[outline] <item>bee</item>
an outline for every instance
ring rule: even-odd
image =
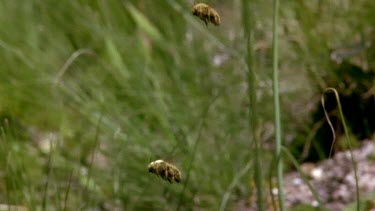
[[[159,176],[163,179],[170,182],[171,183],[175,182],[179,183],[181,180],[181,172],[173,165],[162,160],[157,160],[153,162],[151,162],[148,166],[148,170],[149,172]]]
[[[217,11],[212,8],[208,5],[204,3],[198,3],[194,5],[192,9],[192,14],[198,17],[205,22],[206,26],[208,26],[208,22],[210,22],[214,24],[215,25],[220,25],[220,17]]]

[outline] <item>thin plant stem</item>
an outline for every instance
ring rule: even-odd
[[[281,138],[281,117],[279,94],[279,80],[278,57],[278,20],[279,0],[274,0],[273,3],[274,8],[273,15],[273,90],[274,98],[275,120],[275,142],[276,146],[275,150],[275,154],[277,158],[277,171],[278,189],[278,193],[279,207],[281,211],[285,210],[284,202],[283,179],[283,162],[281,152],[282,141]]]
[[[271,197],[272,206],[275,211],[277,210],[277,205],[274,193],[273,192],[273,187],[274,189],[273,182],[273,171],[276,166],[277,162],[276,158],[275,156],[272,160],[268,173],[268,182],[269,190],[269,194]]]
[[[257,204],[258,210],[262,211],[265,210],[264,203],[264,196],[263,192],[264,188],[263,181],[263,174],[261,166],[261,146],[260,139],[257,132],[258,130],[257,107],[256,98],[257,100],[256,93],[255,79],[256,75],[254,69],[253,43],[253,31],[252,29],[254,20],[251,9],[250,1],[246,0],[243,0],[242,4],[243,10],[242,16],[245,34],[245,37],[247,41],[247,54],[245,59],[247,66],[247,84],[248,86],[247,91],[249,102],[248,110],[249,112],[249,124],[251,132],[250,141],[254,143],[254,178],[256,186],[257,200]]]
[[[10,151],[8,147],[7,138],[4,127],[1,126],[0,129],[0,141],[2,142],[1,147],[1,153],[4,153],[4,157],[6,157],[6,160],[5,171],[8,175],[9,174],[10,164],[8,157],[9,152],[10,154]],[[5,186],[5,201],[8,203],[6,204],[10,204],[10,193],[9,186],[7,183]],[[4,123],[6,123],[5,121]],[[7,151],[8,153],[6,153]]]
[[[96,130],[94,140],[94,144],[91,155],[90,162],[88,165],[88,170],[87,174],[86,185],[85,183],[86,190],[89,190],[89,183],[92,175],[94,159],[100,144],[99,142],[100,128],[100,123],[101,125],[103,115],[101,114],[100,114],[97,125],[96,126]],[[89,193],[88,198],[87,202],[89,206],[92,201],[92,199]]]
[[[325,90],[321,100],[327,120],[328,121],[332,131],[333,131],[333,136],[335,139],[335,132],[328,115],[325,109],[325,105],[324,94],[330,92],[334,92],[335,96],[338,106],[340,116],[344,130],[345,135],[350,154],[351,160],[353,167],[356,191],[356,210],[359,211],[360,209],[360,196],[358,180],[357,166],[357,162],[356,162],[352,151],[352,147],[349,135],[349,131],[344,117],[340,100],[339,95],[336,89],[332,88],[329,88],[325,89]]]
[[[44,190],[42,202],[42,210],[45,211],[47,206],[48,191],[49,185],[49,181],[51,177],[52,173],[52,157],[54,150],[54,146],[52,146],[56,143],[51,143],[50,147],[50,151],[48,155],[47,168],[47,179],[44,186]]]
[[[68,69],[78,57],[85,54],[90,55],[94,55],[94,52],[90,49],[78,49],[80,50],[75,51],[64,64],[60,69],[57,76],[55,80],[55,84],[58,84],[61,79],[65,73]]]
[[[298,162],[295,158],[286,147],[282,146],[282,150],[285,155],[286,155],[296,168],[305,184],[307,185],[314,198],[318,204],[320,210],[324,210],[324,208],[321,200],[320,199],[318,194],[309,181],[308,177],[303,172]]]
[[[239,183],[241,178],[249,171],[252,166],[252,161],[250,160],[242,170],[241,170],[237,173],[229,186],[227,190],[223,196],[220,206],[220,209],[218,210],[222,211],[227,210],[226,206],[229,199],[231,195],[231,194],[235,188]]]
[[[207,118],[210,108],[214,103],[219,96],[219,94],[216,94],[208,104],[203,111],[203,113],[200,119],[200,122],[198,126],[198,132],[197,137],[193,146],[193,150],[190,158],[189,165],[186,172],[186,178],[184,182],[184,184],[179,196],[179,201],[176,210],[180,210],[182,205],[183,197],[189,181],[190,180],[190,176],[195,158],[196,152],[198,148],[199,142],[200,141],[204,126],[206,118]]]
[[[72,170],[70,174],[68,186],[66,190],[64,200],[64,204],[63,211],[66,211],[67,209],[68,203],[67,205],[68,201],[68,198],[72,183],[73,176],[74,170]]]
[[[321,101],[325,117],[328,123],[332,133],[332,142],[328,157],[329,158],[331,158],[333,152],[334,144],[335,146],[336,137],[335,130],[333,125],[331,121],[330,122],[330,118],[325,106],[325,103],[324,96],[323,94]]]

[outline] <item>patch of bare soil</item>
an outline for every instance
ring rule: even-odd
[[[312,163],[305,163],[301,165],[301,169],[307,177],[308,181],[319,197],[325,210],[332,210],[339,211],[343,210],[350,204],[356,201],[356,189],[353,165],[351,159],[350,151],[337,152],[332,158],[316,164]],[[375,141],[363,141],[361,147],[352,151],[357,165],[358,182],[360,193],[360,199],[367,202],[360,205],[367,211],[375,211]],[[290,210],[296,206],[307,205],[310,207],[318,207],[318,204],[308,186],[307,186],[299,173],[296,171],[285,175],[284,183],[285,199],[286,207]],[[245,200],[238,201],[234,210],[239,211],[253,211],[257,210],[256,205],[256,199],[252,196],[249,201]],[[267,194],[267,210],[273,210],[271,197]],[[277,189],[272,190],[276,201],[277,193]],[[306,210],[301,208],[297,210]]]
[[[333,158],[324,161],[315,165],[313,164],[304,164],[301,166],[303,170],[309,177],[309,181],[310,183],[317,193],[323,205],[329,210],[342,210],[349,204],[356,201],[356,189],[354,171],[349,150],[335,154]],[[353,155],[357,165],[358,182],[360,193],[360,198],[365,199],[368,194],[375,191],[375,163],[374,159],[375,153],[375,143],[372,141],[364,141],[360,148],[353,150]],[[301,204],[309,204],[316,207],[318,203],[317,203],[308,187],[303,181],[299,173],[297,172],[293,172],[286,175],[285,182],[286,206],[291,207]],[[369,199],[370,207],[367,207],[366,210],[375,210],[375,199]]]

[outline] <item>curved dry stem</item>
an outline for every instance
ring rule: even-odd
[[[330,90],[327,90],[330,89],[331,88],[326,89],[321,98],[321,102],[325,116],[326,119],[328,123],[332,133],[333,137],[333,138],[330,150],[329,155],[328,157],[330,158],[332,154],[334,145],[336,140],[336,137],[335,130],[331,121],[328,113],[325,106],[325,102],[324,93]],[[333,89],[335,93],[336,94],[337,94],[336,90]]]
[[[66,60],[66,61],[60,69],[57,76],[55,80],[55,84],[57,85],[67,70],[78,57],[82,55],[94,55],[94,51],[93,51],[90,49],[80,49],[76,51]]]
[[[356,193],[356,210],[359,211],[360,209],[360,197],[358,180],[357,165],[356,160],[355,162],[354,156],[352,150],[351,142],[349,136],[349,131],[346,124],[342,109],[340,100],[339,95],[336,89],[332,88],[326,88],[324,92],[322,98],[322,103],[324,107],[324,94],[331,91],[332,92],[336,95],[335,96],[337,103],[339,111],[340,117],[341,118],[345,134],[346,139],[350,154],[351,160],[353,167],[354,177],[355,181]],[[332,125],[333,124],[330,124],[332,130],[334,135],[334,129]],[[328,116],[327,121],[331,122],[330,121]],[[326,112],[325,110],[325,113],[327,116]],[[334,137],[335,138],[336,138],[335,134]]]

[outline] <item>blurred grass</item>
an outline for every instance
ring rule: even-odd
[[[219,209],[223,194],[233,191],[226,206],[233,208],[237,201],[250,196],[252,168],[246,173],[241,172],[251,158],[249,137],[245,66],[244,58],[246,47],[239,15],[242,1],[208,1],[220,12],[223,24],[219,27],[207,26],[190,14],[191,2],[181,0],[155,1],[137,0],[123,1],[51,1],[23,1],[16,0],[0,2],[0,106],[2,116],[1,149],[0,202],[28,206],[33,210],[41,207],[45,182],[49,181],[46,209],[63,209],[64,194],[69,190],[66,209],[104,207],[110,210],[117,208],[128,210],[173,210],[179,205],[184,209]],[[362,36],[366,37],[374,24],[374,2],[363,0],[354,2],[347,0],[339,2],[286,2],[280,12],[280,77],[284,126],[286,130],[284,137],[298,137],[297,130],[309,121],[305,104],[310,104],[315,90],[305,82],[320,82],[321,75],[329,73],[329,49],[349,41],[356,41]],[[259,123],[263,125],[261,133],[265,142],[273,133],[273,128],[268,127],[273,117],[271,95],[271,13],[270,2],[253,1],[257,24],[254,30],[257,89],[260,107],[258,113]],[[191,164],[190,178],[183,193],[181,185],[171,185],[147,174],[147,163],[158,158],[169,160],[181,169],[183,180],[185,172]],[[53,151],[42,151],[44,143],[54,143]],[[94,165],[89,164],[95,148]],[[51,152],[51,166],[46,164]],[[195,142],[199,137],[199,146],[194,148]],[[194,152],[195,158],[192,164],[190,158]],[[238,179],[239,172],[245,176]],[[183,201],[178,200],[181,193]]]

